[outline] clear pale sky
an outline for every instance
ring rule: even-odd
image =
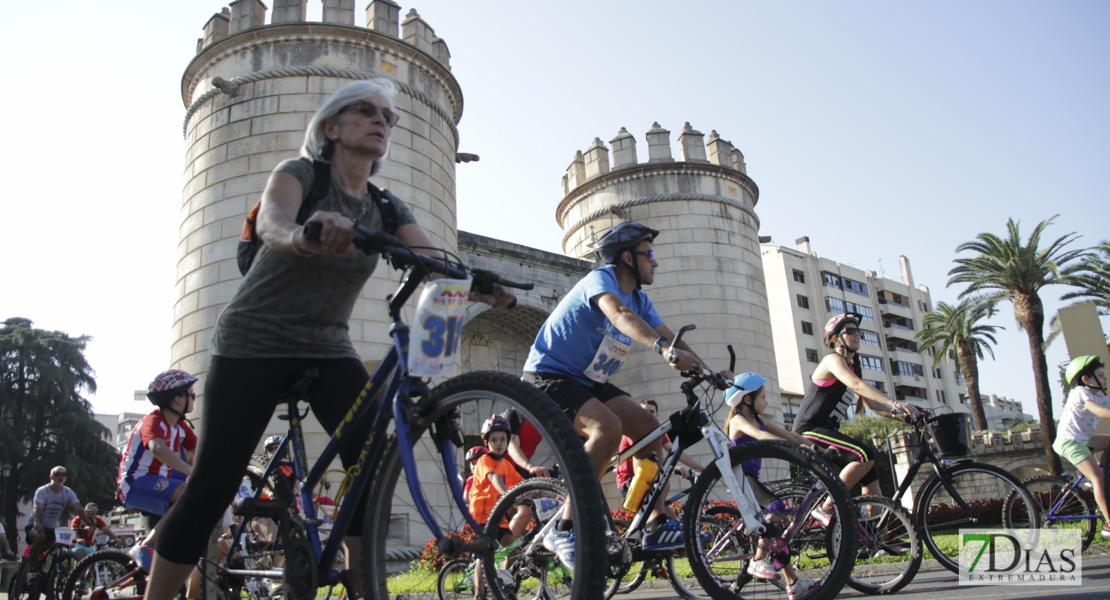
[[[560,253],[562,233],[553,219],[566,166],[598,136],[607,144],[623,126],[636,136],[642,161],[646,155],[645,133],[655,120],[672,132],[672,144],[686,121],[707,135],[714,130],[741,150],[760,191],[761,234],[784,246],[807,234],[819,255],[898,279],[898,255],[910,257],[916,283],[930,286],[935,301],[955,301],[960,289],[944,287],[956,246],[984,230],[1002,234],[1007,217],[1020,218],[1024,230],[1059,212],[1049,237],[1076,232],[1085,247],[1107,238],[1110,126],[1110,4],[1101,1],[767,2],[570,1],[557,3],[431,0],[402,3],[402,16],[414,7],[447,43],[464,98],[460,151],[480,154],[481,162],[458,165],[459,229]],[[0,108],[5,229],[0,238],[0,318],[27,316],[39,327],[92,336],[87,354],[100,386],[92,402],[98,413],[148,409],[130,400],[156,373],[168,367],[183,164],[181,77],[208,18],[225,6],[214,0],[159,2],[0,1],[0,52],[5,57]],[[1035,398],[1027,343],[1007,306],[994,322],[1005,327],[994,360],[981,365],[982,391],[1018,399],[1035,415]],[[1049,351],[1050,366],[1067,359],[1061,341]],[[1053,310],[1063,289],[1048,288],[1042,295]],[[320,1],[310,1],[309,20],[319,20]],[[366,0],[357,0],[355,22],[362,23]]]

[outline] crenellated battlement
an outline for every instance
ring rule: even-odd
[[[648,146],[648,157],[645,163],[639,163],[635,137],[623,127],[610,142],[609,148],[597,137],[586,151],[577,151],[563,178],[563,186],[565,195],[587,182],[615,171],[643,165],[677,163],[714,165],[734,170],[746,176],[746,164],[742,152],[730,142],[720,137],[716,130],[712,130],[707,141],[703,132],[695,130],[689,122],[685,123],[677,138],[680,156],[678,162],[673,158],[670,137],[671,132],[655,122],[645,135]]]
[[[446,68],[450,70],[450,53],[444,40],[436,36],[433,28],[414,9],[410,9],[402,22],[400,18],[401,6],[389,0],[372,0],[365,8],[365,27],[355,26],[355,0],[323,0],[323,13],[320,23],[354,27],[367,30],[399,40],[429,55]],[[271,12],[261,0],[234,0],[220,12],[213,15],[203,27],[204,35],[197,40],[197,54],[226,38],[257,28],[272,26],[302,24],[309,23],[306,19],[307,0],[274,0],[274,7]],[[270,23],[266,23],[267,12],[270,12]]]

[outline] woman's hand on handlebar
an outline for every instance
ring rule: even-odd
[[[296,252],[302,254],[309,252],[327,254],[356,255],[356,249],[352,242],[356,235],[355,222],[344,215],[334,212],[318,211],[310,217],[306,223],[318,223],[320,228],[318,240],[307,238],[304,225],[294,234],[293,246]]]
[[[469,300],[473,302],[482,302],[494,308],[507,308],[514,304],[516,300],[514,292],[511,289],[499,284],[493,284],[493,290],[489,293],[481,293],[472,288],[470,291]]]
[[[893,418],[909,423],[919,420],[923,417],[923,413],[914,405],[910,403],[902,401],[894,401],[891,412]]]

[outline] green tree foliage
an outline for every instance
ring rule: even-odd
[[[65,333],[33,328],[30,320],[23,318],[9,318],[0,329],[0,463],[10,463],[13,468],[7,486],[7,502],[3,509],[6,532],[18,532],[16,508],[19,500],[30,501],[36,488],[49,483],[49,470],[56,465],[65,466],[69,475],[66,485],[73,489],[82,502],[96,501],[104,511],[117,503],[115,478],[120,456],[108,441],[111,432],[94,419],[90,404],[82,395],[82,391],[93,392],[96,386],[92,370],[83,355],[89,336],[72,337]]]
[[[949,351],[955,351],[958,367],[963,375],[975,424],[977,430],[988,430],[987,420],[981,399],[978,382],[978,362],[987,353],[994,357],[991,345],[997,343],[994,334],[999,327],[978,323],[982,319],[993,315],[993,305],[974,298],[963,298],[955,307],[942,301],[922,321],[923,329],[916,334],[917,341],[924,346],[934,346],[938,350],[934,355],[933,365],[934,369],[942,359],[947,363]]]
[[[1042,246],[1041,235],[1058,215],[1036,224],[1027,240],[1022,240],[1019,222],[1008,219],[1006,237],[981,232],[975,239],[957,246],[957,252],[970,254],[954,260],[957,266],[950,270],[949,286],[959,283],[969,284],[960,297],[986,292],[986,301],[993,303],[1007,300],[1013,303],[1016,320],[1028,336],[1040,419],[1043,427],[1046,458],[1052,474],[1059,475],[1061,468],[1059,460],[1051,448],[1055,435],[1049,371],[1044,351],[1044,307],[1039,293],[1042,288],[1052,285],[1074,285],[1078,279],[1069,270],[1073,263],[1082,262],[1090,253],[1086,250],[1065,250],[1078,236],[1070,233]]]

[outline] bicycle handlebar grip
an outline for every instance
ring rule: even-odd
[[[304,238],[310,241],[319,241],[322,230],[322,224],[318,222],[310,221],[304,224],[303,231]]]

